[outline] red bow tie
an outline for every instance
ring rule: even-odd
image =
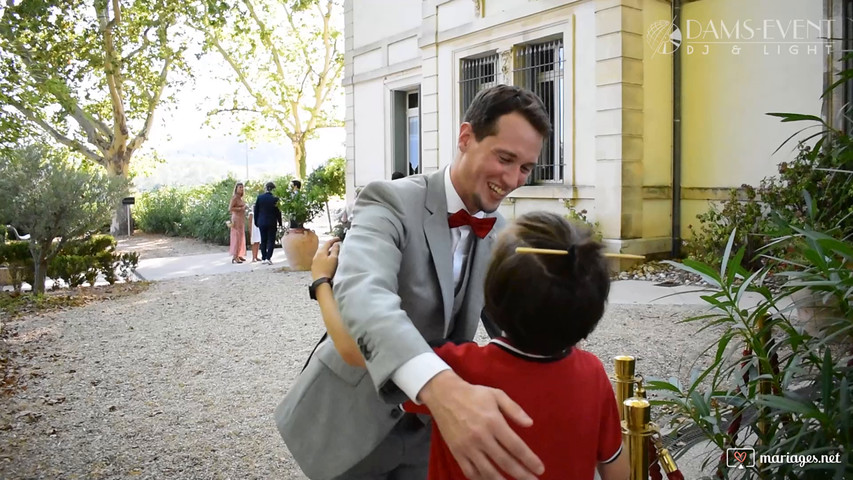
[[[493,227],[496,221],[496,217],[479,218],[472,216],[464,209],[456,212],[449,216],[448,223],[450,228],[454,228],[466,225],[470,225],[472,228],[474,233],[481,239],[486,237]]]

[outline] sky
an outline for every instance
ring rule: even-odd
[[[260,181],[295,172],[292,148],[287,138],[257,143],[248,143],[237,135],[240,125],[224,116],[216,127],[205,125],[206,113],[217,106],[218,93],[232,88],[222,77],[230,73],[227,66],[213,55],[206,55],[194,68],[196,80],[183,86],[177,95],[177,102],[172,106],[158,110],[156,120],[142,157],[153,150],[167,162],[154,165],[142,158],[134,158],[132,164],[144,165],[142,173],[133,182],[139,191],[149,190],[159,185],[195,185],[216,181],[231,174],[238,179]],[[341,127],[320,130],[317,139],[309,141],[307,148],[308,158],[308,171],[322,164],[330,157],[345,155],[345,129]]]

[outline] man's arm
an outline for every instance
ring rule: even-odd
[[[388,396],[389,390],[384,388],[395,372],[406,363],[424,353],[434,356],[430,347],[401,306],[398,279],[406,240],[404,201],[397,190],[386,183],[376,182],[365,187],[357,199],[352,226],[342,247],[339,266],[335,278],[334,292],[340,308],[343,322],[359,347],[378,392],[386,401],[395,402],[403,401],[402,394]],[[410,395],[417,395],[418,387]]]

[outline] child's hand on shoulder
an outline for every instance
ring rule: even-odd
[[[314,256],[311,268],[312,279],[316,280],[323,277],[333,278],[337,267],[340,247],[340,238],[332,238],[324,243]]]

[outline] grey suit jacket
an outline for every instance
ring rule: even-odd
[[[367,370],[348,366],[336,352],[330,339],[322,343],[277,409],[275,415],[277,426],[288,447],[305,474],[314,480],[331,479],[343,473],[369,454],[385,437],[402,415],[397,405],[408,398],[390,380],[391,374],[407,361],[422,353],[432,351],[427,342],[440,339],[469,340],[474,336],[483,306],[483,280],[496,232],[506,224],[498,214],[495,229],[482,240],[474,237],[473,254],[464,300],[456,318],[451,318],[454,295],[451,242],[442,169],[434,173],[393,181],[373,182],[363,189],[355,206],[353,225],[342,247],[334,288],[344,321],[359,345],[366,360]]]

